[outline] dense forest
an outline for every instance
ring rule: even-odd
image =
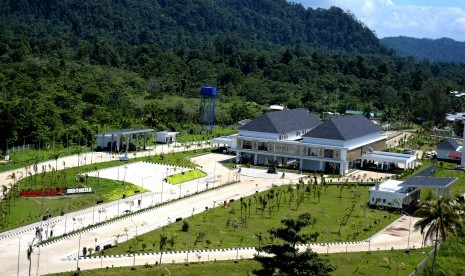
[[[428,59],[434,62],[444,62],[465,63],[465,42],[456,41],[448,38],[434,39],[430,39],[424,38],[422,39],[401,36],[397,37],[388,37],[381,39],[381,43],[395,50],[397,54],[403,57],[413,57],[419,60]]]
[[[0,141],[7,141],[11,145],[42,140],[42,144],[66,140],[67,134],[91,142],[96,132],[113,128],[146,127],[192,132],[198,131],[199,91],[202,84],[217,85],[219,92],[216,120],[219,125],[235,124],[239,120],[259,115],[271,104],[284,104],[291,108],[304,106],[313,112],[334,111],[343,112],[347,109],[366,111],[384,111],[386,119],[406,118],[410,120],[441,122],[448,111],[462,109],[463,104],[449,95],[450,90],[465,90],[465,65],[424,61],[394,56],[391,50],[382,45],[373,33],[352,15],[337,8],[315,10],[281,0],[244,1],[224,0],[219,1],[203,0],[177,1],[172,0],[40,1],[0,0]]]

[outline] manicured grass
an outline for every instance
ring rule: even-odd
[[[436,262],[435,275],[465,275],[465,238],[461,237],[453,237],[446,242],[442,242],[440,249],[439,248]],[[423,267],[418,275],[431,275],[432,261],[432,255]]]
[[[427,253],[432,249],[428,248],[411,250],[409,253],[399,250],[376,251],[368,252],[356,252],[332,254],[324,255],[324,257],[329,259],[331,263],[337,266],[337,270],[330,274],[337,276],[366,275],[389,275],[408,276],[413,272],[415,268],[427,255]]]
[[[39,173],[19,180],[14,187],[15,192],[28,189],[37,190],[55,188],[65,188],[92,187],[96,193],[95,200],[113,201],[122,198],[122,195],[130,196],[135,194],[135,191],[145,192],[147,190],[135,185],[116,181],[85,176],[86,172],[97,170],[124,164],[126,162],[118,161],[111,161],[109,162],[97,163],[53,172],[52,167],[47,167],[45,172],[42,172],[42,167],[38,169]],[[36,222],[40,220],[42,199],[41,197],[35,198],[11,198],[12,193],[11,190],[6,199],[1,202],[0,211],[5,215],[0,218],[0,231],[4,231]],[[180,164],[182,159],[195,155],[193,151],[192,152],[159,155],[140,158],[133,158],[128,161],[130,163],[134,162],[145,161],[175,165]],[[46,197],[44,200],[44,210],[50,209],[50,214],[54,217],[59,215],[62,209],[66,211],[67,207],[66,197]],[[94,205],[94,194],[90,195],[82,195],[70,197],[69,212],[78,210],[90,207]],[[188,160],[184,160],[184,166],[190,166],[194,165]],[[17,174],[16,178],[20,178],[20,174]]]
[[[173,185],[182,183],[196,179],[203,177],[205,177],[207,174],[200,170],[196,169],[188,171],[187,171],[169,176],[168,175],[167,180],[170,184],[174,184]]]
[[[330,274],[335,276],[364,275],[391,275],[406,276],[411,274],[416,266],[426,255],[431,249],[422,250],[418,249],[406,253],[403,251],[377,251],[369,253],[365,252],[346,253],[323,255],[321,257],[329,260],[334,265],[338,268]],[[226,275],[253,275],[252,271],[261,267],[259,263],[253,260],[240,260],[237,264],[232,261],[217,261],[196,263],[197,259],[195,257],[187,267],[183,264],[164,264],[160,266],[140,266],[134,271],[129,267],[101,269],[82,271],[80,275],[159,275],[203,275],[207,276]],[[73,275],[70,271],[68,273],[54,274],[55,275]],[[389,268],[387,260],[390,260],[390,270]]]
[[[242,208],[239,199],[225,207],[222,202],[204,202],[209,210],[189,218],[189,229],[186,233],[182,229],[183,220],[138,237],[138,251],[142,252],[142,244],[146,243],[146,251],[157,251],[157,245],[162,233],[175,240],[174,246],[167,245],[166,250],[185,250],[189,239],[189,249],[196,249],[247,246],[259,246],[259,237],[261,237],[261,243],[271,243],[272,241],[267,231],[271,228],[281,226],[280,220],[284,217],[296,217],[303,212],[310,212],[316,222],[302,232],[309,233],[318,233],[317,242],[334,241],[346,241],[363,240],[382,229],[400,216],[385,211],[365,208],[368,197],[368,187],[353,187],[349,190],[345,185],[341,190],[335,185],[322,190],[319,199],[316,192],[306,193],[304,200],[296,211],[296,189],[289,186],[277,187],[273,188],[274,197],[262,212],[259,197],[268,195],[268,191],[243,199],[244,204],[250,204],[250,208]],[[118,254],[131,252],[134,241],[130,240],[108,250],[108,254]],[[349,217],[346,223],[340,227],[340,236],[338,232],[340,223],[346,215]],[[214,204],[217,206],[221,203],[221,207],[211,208]],[[343,198],[338,198],[340,190]],[[293,196],[286,191],[292,191]],[[353,205],[353,212],[349,211]]]
[[[50,149],[41,149],[40,151],[37,149],[28,149],[16,151],[10,151],[10,161],[8,163],[0,164],[0,172],[3,172],[24,167],[25,166],[34,164],[49,160],[53,160],[53,157],[58,154],[62,157],[75,154],[78,152],[84,153],[86,152],[90,152],[91,149],[87,147],[80,147],[75,146],[75,147],[66,148],[62,148],[54,150]]]

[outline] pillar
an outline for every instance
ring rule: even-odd
[[[465,129],[464,127],[463,136],[464,134],[463,138],[462,147],[461,164],[461,167],[464,168],[465,166]],[[461,122],[465,124],[465,118],[463,118]]]
[[[254,165],[257,165],[258,158],[258,154],[256,153],[254,153]]]
[[[299,166],[299,170],[302,171],[303,169],[303,164],[304,160],[302,157],[300,160]]]
[[[147,140],[147,134],[145,131],[143,138],[144,138],[143,145],[143,150],[146,150]]]

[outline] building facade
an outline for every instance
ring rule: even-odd
[[[333,118],[325,122],[319,121],[315,115],[309,113],[304,109],[295,109],[267,113],[239,128],[238,135],[231,136],[232,140],[231,150],[236,152],[236,162],[241,163],[252,163],[256,165],[266,165],[272,163],[285,167],[293,167],[300,170],[319,171],[343,175],[347,173],[351,167],[355,167],[364,153],[385,148],[386,138],[379,127],[363,116],[359,115],[344,116]]]

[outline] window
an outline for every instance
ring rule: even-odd
[[[383,203],[386,203],[386,199],[383,199]]]
[[[308,155],[311,156],[318,156],[318,149],[316,148],[308,148]]]
[[[265,151],[267,151],[267,146],[265,142],[258,142],[258,150]]]
[[[327,149],[325,149],[324,153],[324,157],[327,158],[333,158],[333,150]]]
[[[243,149],[250,149],[252,148],[252,144],[251,141],[245,140],[243,142]]]

